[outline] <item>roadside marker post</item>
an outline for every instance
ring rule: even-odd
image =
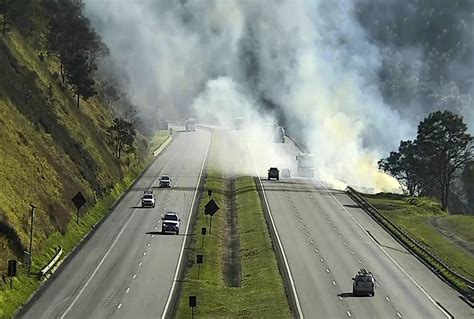
[[[196,261],[198,265],[198,278],[197,278],[199,281],[200,277],[200,267],[203,262],[203,255],[199,254],[196,257]]]
[[[201,248],[203,248],[204,244],[204,239],[207,231],[206,227],[202,227],[201,231],[202,239],[202,243]]]
[[[10,278],[10,289],[13,289],[13,277],[15,277],[17,272],[17,261],[15,260],[9,260],[8,263],[8,267],[7,274]]]
[[[209,234],[212,234],[212,218],[215,213],[219,210],[219,206],[217,204],[214,200],[215,199],[210,199],[208,203],[205,206],[205,215],[210,215],[209,232]]]
[[[192,310],[192,319],[194,319],[194,309],[197,305],[197,297],[195,296],[189,296],[189,306]]]

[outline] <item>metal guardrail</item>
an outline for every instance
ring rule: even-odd
[[[40,279],[48,273],[57,262],[62,254],[63,252],[63,250],[61,246],[59,246],[58,250],[50,262],[44,267],[39,271],[38,276]]]
[[[410,236],[398,226],[393,223],[381,213],[358,192],[349,185],[346,190],[346,193],[354,200],[375,220],[394,237],[435,272],[439,276],[440,276],[473,303],[474,299],[474,282],[456,272],[447,265],[440,259],[429,251],[422,245]],[[467,287],[460,286],[457,282],[453,281],[453,278],[462,283]]]

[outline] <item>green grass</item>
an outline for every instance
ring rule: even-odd
[[[364,195],[381,213],[408,233],[413,238],[423,245],[430,252],[442,260],[449,266],[456,271],[470,279],[474,279],[474,257],[447,238],[434,228],[429,222],[429,218],[437,218],[438,220],[446,223],[450,230],[466,240],[472,242],[474,238],[474,216],[449,215],[441,210],[438,202],[427,198],[414,198],[394,199],[377,196]]]
[[[284,291],[283,281],[279,273],[276,259],[253,178],[243,176],[236,179],[236,200],[238,227],[240,239],[242,278],[241,287],[226,287],[223,278],[223,226],[224,222],[223,211],[219,212],[213,217],[212,228],[212,234],[205,237],[204,248],[201,248],[201,227],[208,227],[203,210],[208,199],[205,195],[200,202],[199,214],[195,225],[189,263],[181,292],[181,298],[178,311],[177,318],[189,318],[188,295],[197,295],[198,305],[195,312],[197,317],[204,318],[292,318]],[[208,166],[206,189],[213,189],[213,198],[223,208],[225,184],[225,179],[221,171],[215,168],[219,167],[218,144],[224,141],[214,134]],[[200,270],[200,280],[197,280],[197,266],[194,262],[197,253],[204,254],[204,262]]]
[[[67,231],[64,235],[57,231],[52,232],[42,244],[43,250],[38,256],[33,250],[33,259],[32,272],[36,273],[51,260],[59,246],[63,247],[65,257],[72,250],[91,229],[91,227],[97,223],[109,212],[111,207],[114,203],[133,183],[136,179],[148,165],[152,161],[153,157],[149,156],[147,160],[138,165],[133,167],[123,179],[115,185],[110,193],[99,201],[85,213],[81,216],[79,224],[74,220],[69,221]],[[26,268],[20,265],[17,276],[14,280],[14,290],[9,289],[9,285],[0,282],[0,318],[7,318],[12,317],[17,308],[24,304],[27,300],[36,290],[40,286],[40,282],[34,276],[30,277],[27,276]],[[157,147],[166,140],[168,136],[163,132],[159,132],[154,139]]]

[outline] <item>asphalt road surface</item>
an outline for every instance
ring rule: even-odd
[[[387,233],[361,209],[342,191],[327,188],[324,184],[316,179],[295,178],[266,181],[266,171],[270,166],[287,167],[296,174],[295,156],[299,151],[289,140],[288,143],[263,145],[250,142],[249,146],[261,176],[266,197],[289,264],[303,315],[307,318],[451,318],[474,318],[474,310],[459,298],[459,294],[438,278]],[[376,279],[375,297],[353,297],[352,292],[352,278],[360,268],[365,268],[373,273]]]
[[[181,133],[175,136],[174,140],[157,159],[87,242],[70,261],[51,281],[47,288],[32,301],[18,316],[28,318],[155,318],[161,317],[169,296],[183,243],[189,215],[210,140],[210,133],[203,131]],[[176,211],[181,217],[180,235],[161,235],[161,218],[165,211]],[[140,201],[143,191],[149,188],[153,188],[156,199],[156,208],[140,208]],[[158,179],[161,174],[169,174],[172,180],[172,187],[160,189]]]

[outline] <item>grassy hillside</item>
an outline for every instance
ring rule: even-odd
[[[33,248],[37,252],[43,249],[42,244],[49,235],[55,232],[65,234],[70,220],[75,211],[71,199],[80,190],[86,197],[89,203],[93,204],[97,198],[105,194],[124,176],[125,170],[113,156],[106,142],[106,129],[113,117],[111,110],[106,109],[97,98],[82,102],[79,110],[75,105],[75,101],[69,90],[63,87],[55,74],[56,65],[53,60],[40,59],[38,54],[18,31],[14,29],[0,40],[0,195],[0,272],[5,271],[7,259],[13,258],[21,260],[23,251],[28,245],[29,238],[30,204],[37,206]]]
[[[426,247],[431,252],[443,260],[451,267],[463,275],[474,280],[474,239],[473,235],[474,223],[474,216],[468,215],[449,215],[441,210],[439,203],[427,198],[405,198],[399,195],[393,196],[389,194],[379,194],[375,195],[364,195],[381,213],[408,232],[411,236]]]

